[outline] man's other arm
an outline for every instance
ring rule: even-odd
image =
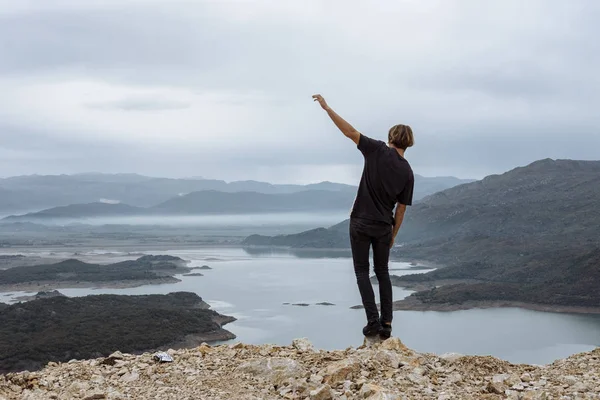
[[[334,123],[346,137],[350,138],[358,146],[361,135],[360,132],[355,129],[351,124],[346,121],[328,106],[324,98],[320,95],[312,95],[313,99],[318,102],[322,108],[326,111]]]
[[[394,219],[394,223],[391,243],[390,244],[390,248],[392,248],[394,244],[395,240],[396,237],[399,231],[403,221],[407,206],[404,204],[398,203],[396,207]]]

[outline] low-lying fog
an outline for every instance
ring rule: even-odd
[[[350,213],[338,212],[331,212],[327,213],[272,213],[250,214],[204,215],[174,216],[135,216],[113,217],[101,217],[74,219],[64,219],[32,220],[32,222],[49,225],[85,224],[98,226],[103,225],[143,225],[182,226],[222,227],[227,226],[282,226],[286,225],[311,227],[322,226],[327,227],[338,223],[348,218]]]

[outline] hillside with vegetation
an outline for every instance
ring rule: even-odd
[[[124,295],[98,295],[72,298],[60,296],[14,304],[0,308],[0,373],[21,370],[35,370],[41,368],[50,361],[57,362],[106,356],[117,350],[133,353],[140,353],[162,347],[183,347],[193,343],[231,339],[236,336],[221,328],[223,324],[235,320],[209,309],[209,305],[194,293],[178,292],[165,295],[128,296]]]

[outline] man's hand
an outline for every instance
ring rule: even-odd
[[[395,237],[392,237],[390,244],[390,248],[391,250],[394,246],[395,242]]]
[[[325,110],[329,110],[329,106],[327,104],[325,100],[320,94],[317,94],[312,96],[313,100],[319,102],[320,106]]]
[[[351,139],[354,143],[358,145],[360,138],[360,134],[355,128],[336,113],[329,107],[325,100],[320,94],[316,94],[311,97],[316,101],[319,102],[320,106],[326,111],[334,123],[342,132],[345,136]]]

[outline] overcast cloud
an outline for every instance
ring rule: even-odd
[[[309,96],[321,92],[335,110],[366,135],[385,140],[388,127],[400,122],[414,127],[417,145],[406,154],[416,173],[478,178],[544,158],[600,159],[600,25],[600,2],[572,0],[460,0],[400,1],[304,0],[300,1],[56,0],[0,0],[0,176],[37,173],[130,172],[162,176],[202,176],[229,180],[246,179],[301,183],[329,180],[356,183],[363,159],[350,142],[342,136]]]

